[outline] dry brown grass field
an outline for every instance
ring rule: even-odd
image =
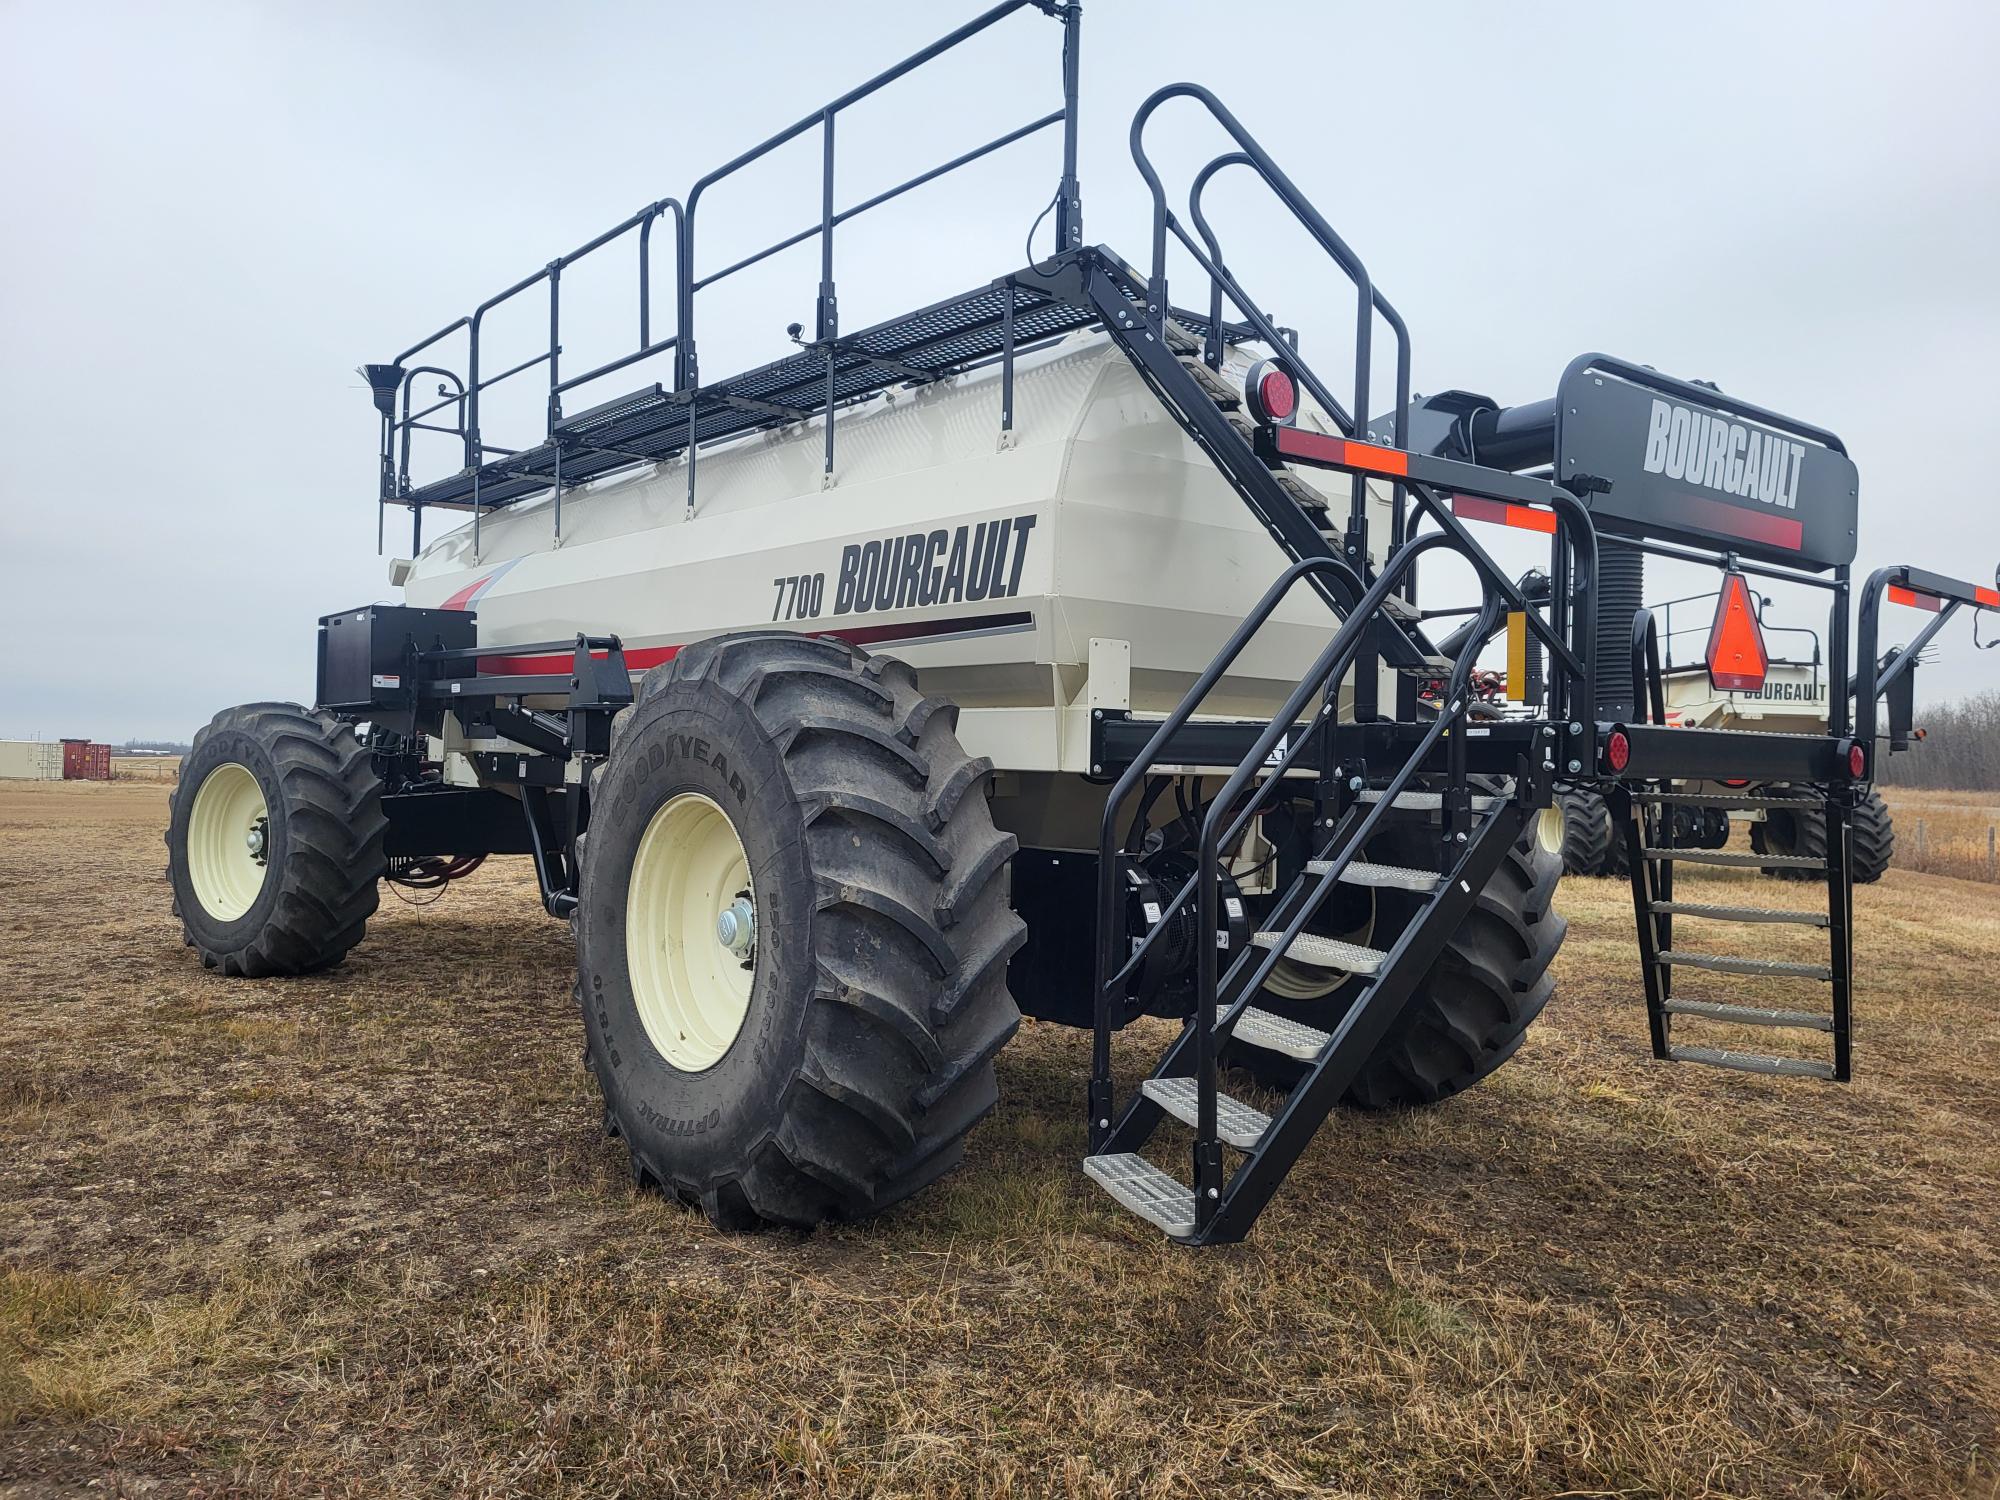
[[[634,1192],[580,1062],[565,930],[541,915],[524,870],[493,867],[424,909],[392,899],[344,969],[305,981],[223,982],[182,948],[161,878],[164,785],[0,784],[0,1495],[800,1495],[1995,1496],[2000,1467],[2000,888],[1900,870],[1859,894],[1858,1081],[1844,1088],[1651,1062],[1622,885],[1567,881],[1559,901],[1573,921],[1556,998],[1513,1064],[1435,1112],[1334,1118],[1245,1246],[1191,1254],[1101,1199],[1079,1172],[1086,1037],[1032,1024],[1000,1060],[1003,1100],[953,1179],[875,1222],[802,1236],[726,1237],[661,1197]],[[1807,901],[1813,891],[1743,879],[1720,898]]]

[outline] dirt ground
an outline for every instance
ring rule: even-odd
[[[580,1062],[564,928],[541,915],[524,870],[491,868],[424,909],[392,898],[344,969],[306,981],[226,982],[201,970],[168,917],[161,841],[164,785],[0,785],[0,1496],[153,1495],[1878,1495],[2000,1495],[2000,1030],[1991,977],[2000,949],[2000,889],[1900,870],[1859,894],[1858,1081],[1846,1088],[1651,1062],[1623,887],[1570,880],[1558,900],[1573,922],[1556,997],[1513,1064],[1435,1112],[1333,1118],[1245,1246],[1188,1253],[1115,1208],[1080,1175],[1085,1036],[1031,1024],[999,1062],[1003,1098],[956,1177],[875,1223],[808,1236],[732,1237],[631,1184]],[[1707,898],[1807,902],[1812,890],[1724,877]],[[1817,933],[1793,928],[1755,951],[1808,950]],[[1126,1036],[1119,1058],[1136,1076],[1153,1039]]]

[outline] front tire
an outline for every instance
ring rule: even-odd
[[[304,974],[334,966],[360,941],[377,905],[387,823],[371,758],[349,724],[293,703],[258,703],[225,710],[197,734],[172,797],[166,838],[173,911],[205,966],[236,978]]]
[[[984,794],[992,766],[958,746],[953,706],[922,695],[908,666],[829,640],[768,631],[700,642],[650,674],[617,726],[582,847],[577,969],[590,1058],[613,1130],[627,1142],[635,1178],[701,1207],[717,1227],[739,1229],[863,1218],[899,1201],[959,1163],[968,1132],[997,1102],[993,1058],[1019,1025],[1005,970],[1025,931],[1006,900],[1004,872],[1016,841],[994,830]],[[698,950],[752,932],[738,958],[747,984],[720,995],[728,964]],[[662,1004],[662,973],[683,976],[682,1005]],[[674,844],[692,851],[669,879],[646,871],[675,871]]]
[[[1621,873],[1613,868],[1618,840],[1606,800],[1595,791],[1577,790],[1557,794],[1555,805],[1560,812],[1562,834],[1561,857],[1563,873],[1590,877]]]

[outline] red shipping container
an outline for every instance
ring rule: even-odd
[[[110,759],[110,746],[106,744],[95,744],[85,739],[64,738],[62,742],[63,750],[63,779],[111,780]]]

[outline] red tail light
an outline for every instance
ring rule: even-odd
[[[1629,763],[1631,748],[1629,740],[1623,731],[1614,731],[1609,737],[1606,744],[1606,760],[1613,773],[1622,773]]]
[[[1246,380],[1246,394],[1252,417],[1261,424],[1284,424],[1295,416],[1298,406],[1297,387],[1291,376],[1275,360],[1263,360],[1254,365]]]
[[[1858,781],[1865,776],[1867,768],[1866,754],[1862,746],[1858,743],[1851,746],[1848,755],[1848,765],[1850,776]]]

